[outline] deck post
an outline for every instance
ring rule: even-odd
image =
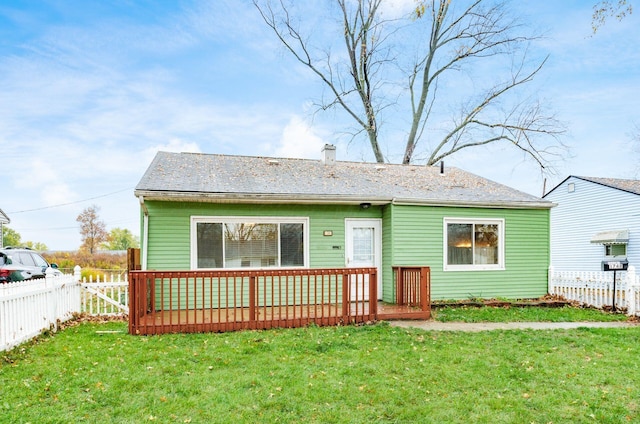
[[[249,327],[253,329],[256,328],[255,321],[256,323],[256,278],[254,274],[249,277]]]
[[[421,308],[423,312],[428,312],[430,318],[431,313],[430,308],[430,267],[422,267],[420,274],[420,298]]]
[[[370,320],[377,320],[377,313],[378,315],[377,306],[378,299],[377,290],[377,285],[378,279],[377,274],[377,270],[378,269],[374,268],[369,277],[369,312]]]
[[[345,273],[342,273],[342,313],[344,324],[348,324],[349,322],[350,309],[349,294],[349,274]]]
[[[404,278],[403,280],[404,273],[402,267],[394,267],[396,278],[396,304],[400,305],[404,305]]]
[[[149,277],[144,279],[145,282],[143,286],[144,290],[142,299],[144,303],[145,309],[142,313],[150,313],[155,312],[156,308],[155,307],[155,278]],[[160,284],[164,287],[163,283]]]
[[[134,281],[136,279],[136,275],[129,274],[129,305],[130,309],[129,322],[129,334],[135,334],[135,330],[139,321],[138,317],[139,309],[137,302],[137,294],[136,285]]]

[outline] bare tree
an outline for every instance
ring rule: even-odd
[[[80,232],[82,239],[82,244],[80,249],[89,251],[90,254],[93,254],[100,244],[108,240],[108,234],[106,230],[106,226],[104,222],[100,220],[98,215],[99,207],[93,204],[92,206],[85,209],[77,217],[76,221],[80,223]]]
[[[622,0],[612,1],[605,0],[597,2],[593,7],[592,24],[593,35],[604,25],[609,17],[614,17],[619,21],[626,17],[628,15],[632,14],[632,5],[626,0]]]
[[[540,72],[546,57],[531,65],[527,56],[527,45],[537,37],[517,33],[524,28],[509,18],[505,4],[476,0],[461,8],[462,3],[445,0],[420,1],[410,16],[399,19],[386,19],[381,11],[382,0],[335,0],[343,32],[346,54],[333,55],[331,50],[317,48],[299,28],[291,13],[293,6],[280,0],[277,6],[268,1],[253,0],[263,19],[290,53],[320,78],[331,95],[318,105],[323,110],[335,107],[342,108],[356,123],[355,136],[365,132],[377,162],[385,162],[380,134],[380,123],[386,122],[387,112],[409,113],[402,163],[408,164],[418,159],[419,145],[423,146],[420,155],[427,165],[432,165],[460,150],[498,142],[505,142],[520,150],[543,168],[554,158],[561,156],[565,147],[559,137],[565,131],[560,122],[542,106],[541,102],[522,93],[524,87]],[[450,108],[451,91],[441,90],[443,86],[468,75],[473,68],[485,61],[505,57],[511,65],[508,77],[502,81],[489,83],[487,88],[474,88],[458,106],[445,131],[441,131],[444,111]],[[394,96],[389,87],[400,88]],[[417,49],[414,57],[411,52]]]

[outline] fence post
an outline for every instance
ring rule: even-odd
[[[77,306],[79,314],[80,313],[85,312],[85,297],[83,293],[82,292],[81,288],[78,288]],[[73,270],[74,270],[74,280],[77,284],[81,284],[82,283],[81,278],[81,267],[78,265],[76,265]]]
[[[627,272],[626,290],[627,290],[626,296],[627,304],[627,315],[635,316],[638,312],[636,308],[637,302],[637,294],[639,286],[636,279],[636,271],[634,265],[629,265]]]
[[[77,264],[74,268],[74,277],[75,281],[80,282],[81,282],[81,267],[78,265]]]
[[[50,328],[55,332],[57,332],[57,311],[58,301],[57,297],[56,286],[54,283],[54,269],[48,268],[45,272],[45,283],[46,297],[48,300],[47,322]]]
[[[550,295],[554,295],[555,293],[555,286],[553,276],[554,278],[554,269],[553,265],[549,265],[548,276],[548,294]]]

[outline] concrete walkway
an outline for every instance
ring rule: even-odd
[[[440,322],[431,320],[421,321],[389,321],[390,325],[398,327],[409,328],[416,328],[431,331],[460,331],[473,332],[497,330],[516,330],[529,329],[542,330],[565,329],[588,328],[621,328],[640,327],[640,323],[636,322],[518,322],[496,323],[489,322],[477,323],[451,322]]]

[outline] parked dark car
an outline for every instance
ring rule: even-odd
[[[50,264],[39,254],[27,248],[15,248],[7,247],[0,250],[0,283],[4,283],[34,279],[39,278],[44,278],[47,270],[52,270],[55,276],[63,274],[57,268],[57,264]]]

